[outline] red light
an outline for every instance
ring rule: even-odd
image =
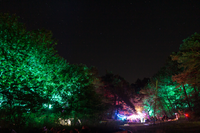
[[[186,114],[184,115],[187,117],[190,115]]]

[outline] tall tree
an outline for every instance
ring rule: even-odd
[[[81,64],[79,65],[69,65],[71,66],[66,68],[60,73],[63,73],[63,80],[65,80],[65,82],[66,86],[61,88],[60,95],[62,100],[61,101],[63,108],[63,113],[64,117],[72,117],[82,119],[82,120],[89,119],[94,118],[92,119],[97,119],[106,108],[106,105],[104,104],[102,95],[97,91],[98,87],[98,80],[93,68],[89,68],[86,66]]]
[[[27,31],[25,27],[22,23],[18,22],[18,17],[14,15],[4,14],[0,14],[0,65],[1,63],[0,69],[1,73],[0,78],[0,89],[1,103],[0,107],[1,113],[6,115],[0,118],[8,120],[12,123],[19,124],[23,125],[31,112],[35,112],[44,107],[43,106],[51,101],[51,97],[53,90],[51,89],[54,84],[55,80],[54,79],[60,66],[64,67],[65,61],[56,56],[55,57],[56,53],[52,45],[56,44],[52,38],[52,33],[48,31],[43,30],[33,31]]]
[[[179,64],[180,62],[179,67],[184,69],[185,70],[181,73],[173,76],[173,80],[176,81],[182,86],[185,93],[185,96],[188,102],[188,104],[191,110],[191,108],[190,101],[187,95],[184,84],[188,84],[192,86],[193,86],[194,90],[195,104],[196,107],[200,105],[198,105],[199,99],[199,89],[200,75],[199,77],[200,65],[199,61],[200,53],[199,55],[200,47],[200,34],[196,33],[194,33],[194,34],[184,40],[183,39],[183,44],[181,44],[178,52],[171,55],[172,59],[173,60],[177,61]]]
[[[115,75],[111,72],[107,72],[106,75],[101,77],[101,81],[103,82],[104,91],[105,91],[107,95],[104,95],[107,97],[112,101],[111,108],[112,106],[111,113],[109,114],[113,115],[114,110],[118,110],[116,111],[118,112],[120,108],[123,108],[125,102],[127,107],[128,106],[133,110],[131,111],[135,111],[135,106],[132,104],[131,99],[131,90],[128,82],[124,80],[125,79],[118,75]]]

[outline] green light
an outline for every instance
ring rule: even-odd
[[[93,82],[96,77],[91,74],[92,70],[84,65],[70,65],[62,58],[57,55],[53,46],[57,44],[52,37],[52,33],[45,30],[27,31],[23,24],[18,21],[16,16],[10,16],[7,14],[0,14],[0,88],[0,111],[3,112],[2,110],[8,112],[4,119],[12,118],[13,123],[24,123],[24,120],[29,119],[29,116],[34,114],[34,113],[38,115],[37,119],[44,118],[40,115],[40,110],[44,110],[53,109],[48,112],[58,111],[59,106],[72,113],[69,114],[73,116],[79,111],[81,116],[87,117],[92,116],[94,111],[100,113],[103,107],[105,108],[100,98],[101,96],[96,94],[97,85],[93,84]],[[15,114],[11,111],[16,107]],[[15,121],[14,117],[21,122]],[[77,112],[73,113],[75,109]],[[28,112],[31,115],[27,115]]]

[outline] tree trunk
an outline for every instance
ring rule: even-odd
[[[194,104],[195,108],[198,108],[199,104],[199,101],[198,96],[199,92],[196,88],[196,86],[194,86],[195,96],[195,100]]]
[[[117,97],[118,96],[114,95],[114,110],[116,113],[116,107]],[[116,115],[115,117],[114,115],[114,119],[117,119]],[[112,113],[113,113],[113,112],[112,111]]]
[[[172,116],[173,116],[171,112],[169,107],[165,101],[164,102],[166,105],[168,109],[169,114]]]
[[[73,125],[76,126],[77,118],[76,112],[74,115],[74,121]]]
[[[114,106],[116,106],[116,103],[117,99],[116,95],[114,95]]]
[[[118,103],[117,110],[117,115],[119,112],[119,97],[116,99],[118,99]]]
[[[187,95],[186,90],[184,85],[182,85],[186,99],[187,103],[189,107],[190,112],[191,111],[191,107],[189,99]]]
[[[175,111],[173,106],[172,105],[172,104],[168,96],[167,97],[167,98],[169,102],[172,109],[172,112],[175,113],[174,111]]]
[[[117,98],[116,100],[116,95],[114,93],[114,100],[112,101],[113,103],[111,111],[110,109],[111,113],[110,111],[110,116],[109,116],[112,120],[113,118],[114,113],[115,115],[116,108],[116,104]],[[117,116],[114,116],[114,120],[116,117]]]
[[[194,105],[197,110],[198,110],[199,106],[198,108],[199,105],[199,101],[198,97],[199,93],[197,83],[197,82],[196,78],[197,80],[196,76],[195,74],[195,82],[195,83],[193,87],[194,87],[195,95],[195,100]],[[197,87],[197,88],[196,89],[196,87]]]

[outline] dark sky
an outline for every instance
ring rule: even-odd
[[[69,0],[0,0],[0,12],[13,14],[14,13],[21,17],[21,22],[25,23],[28,29],[39,29],[44,28],[52,31],[55,38],[59,40],[57,48],[60,55],[65,58],[68,62],[77,64],[81,63],[90,66],[95,66],[98,68],[100,75],[105,75],[106,70],[111,71],[115,74],[118,74],[131,83],[135,82],[137,78],[151,77],[163,66],[167,57],[172,52],[178,51],[179,47],[183,40],[195,32],[200,32],[200,0],[151,0],[153,1],[134,0],[130,1],[126,0]]]

